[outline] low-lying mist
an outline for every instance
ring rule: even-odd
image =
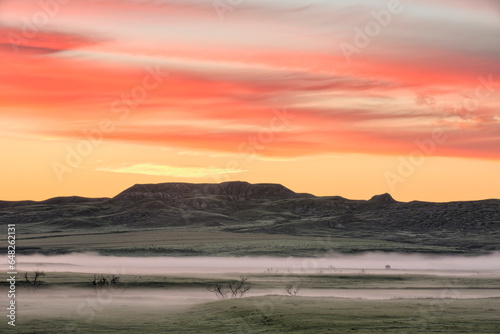
[[[179,307],[211,302],[219,300],[213,293],[203,288],[177,289],[123,289],[119,288],[95,292],[93,289],[73,288],[52,288],[38,291],[34,293],[29,293],[23,290],[18,293],[17,299],[22,306],[24,315],[35,314],[39,316],[64,313],[78,311],[85,311],[89,312],[95,309],[107,307],[115,308],[131,306],[135,309],[152,310],[170,307],[175,309]],[[324,297],[350,299],[379,300],[402,299],[419,299],[438,298],[461,299],[492,298],[500,298],[500,290],[480,289],[455,290],[450,289],[314,289],[300,289],[299,296],[306,297]],[[284,289],[251,289],[244,297],[251,297],[271,295],[286,295]]]
[[[28,271],[38,269],[50,272],[108,273],[133,274],[185,274],[259,273],[272,272],[311,273],[366,272],[376,273],[380,271],[384,273],[395,272],[427,272],[436,274],[449,272],[460,273],[483,273],[500,274],[500,253],[478,256],[433,256],[410,254],[388,253],[368,253],[356,255],[337,255],[326,257],[316,258],[244,257],[132,257],[102,256],[92,253],[72,253],[72,254],[48,256],[42,255],[20,255],[16,258],[18,271]]]

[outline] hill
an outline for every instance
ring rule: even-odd
[[[338,240],[356,240],[351,247],[345,245],[334,251],[353,252],[370,250],[401,251],[401,244],[408,245],[409,251],[461,253],[480,253],[500,250],[500,199],[442,203],[420,202],[397,202],[389,194],[375,195],[369,201],[347,199],[337,196],[318,197],[310,194],[298,194],[279,184],[251,184],[244,182],[228,182],[219,184],[195,184],[183,183],[139,184],[131,187],[112,198],[59,197],[39,202],[31,201],[0,201],[0,224],[17,224],[22,231],[26,245],[37,245],[27,240],[54,238],[59,235],[113,234],[113,238],[118,238],[117,233],[154,230],[182,232],[238,233],[281,236],[294,236],[296,241],[300,238],[334,238]],[[54,245],[45,243],[43,247],[24,247],[25,252],[33,251],[50,252],[55,250]],[[379,240],[379,247],[372,248],[360,247],[360,240],[366,240],[367,245]],[[79,249],[70,247],[66,250],[100,250],[90,245]],[[300,249],[295,251],[291,248],[291,255],[301,255]],[[318,246],[318,252],[329,250]],[[67,251],[59,247],[58,252]]]

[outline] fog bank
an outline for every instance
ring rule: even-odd
[[[48,272],[116,273],[127,274],[198,274],[286,272],[293,273],[354,273],[359,272],[382,273],[427,272],[437,274],[451,272],[455,274],[500,274],[500,253],[480,256],[433,256],[410,254],[388,253],[369,253],[357,255],[337,255],[319,258],[299,258],[259,257],[128,257],[106,256],[90,253],[75,253],[71,254],[49,256],[41,255],[16,256],[18,271],[27,271],[39,268]],[[387,265],[391,266],[391,270],[385,269]],[[3,270],[8,269],[3,265]]]

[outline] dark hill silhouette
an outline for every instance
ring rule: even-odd
[[[451,251],[466,252],[486,252],[500,249],[500,200],[471,201],[439,203],[413,201],[408,203],[395,201],[390,194],[375,195],[369,200],[350,200],[337,196],[319,197],[308,194],[299,194],[279,184],[252,184],[245,182],[227,182],[219,184],[196,184],[182,183],[136,184],[112,198],[59,197],[39,202],[31,201],[0,201],[0,224],[21,224],[25,233],[40,233],[92,231],[103,232],[120,229],[132,230],[163,229],[173,228],[177,230],[196,231],[204,230],[320,237],[352,238],[389,241],[443,247]]]
[[[164,201],[174,201],[181,198],[190,198],[198,196],[225,196],[242,200],[247,199],[283,199],[303,197],[315,197],[312,195],[302,194],[300,195],[279,184],[252,184],[245,182],[225,182],[218,184],[202,184],[180,183],[142,184],[137,184],[131,187],[114,197],[117,200],[125,200],[156,199]]]

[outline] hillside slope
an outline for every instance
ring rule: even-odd
[[[59,197],[39,202],[29,201],[9,202],[0,200],[0,224],[18,224],[24,236],[57,233],[103,233],[120,231],[160,229],[172,229],[176,231],[213,231],[316,237],[353,238],[447,247],[450,252],[484,252],[500,250],[500,200],[435,203],[417,201],[406,203],[396,201],[388,194],[377,195],[367,201],[351,200],[336,196],[318,197],[308,194],[298,194],[279,184],[251,184],[244,182],[228,182],[219,184],[204,184],[172,183],[135,185],[112,198]]]

